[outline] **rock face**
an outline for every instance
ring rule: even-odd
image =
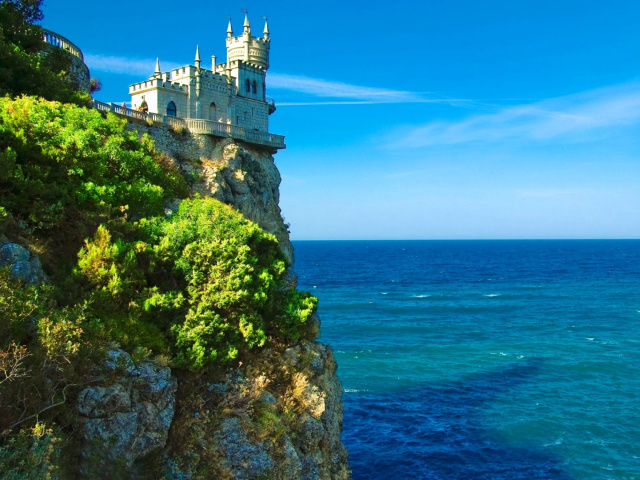
[[[31,253],[23,247],[17,244],[8,242],[3,244],[0,241],[0,267],[4,267],[9,266],[11,276],[26,283],[38,284],[43,282],[45,278],[39,258]]]
[[[342,387],[336,375],[336,363],[330,348],[316,342],[302,341],[287,348],[262,350],[251,362],[227,373],[220,382],[200,384],[185,379],[188,393],[178,403],[178,410],[167,447],[165,476],[169,479],[199,478],[196,472],[207,470],[211,478],[247,480],[254,479],[292,480],[297,479],[313,480],[346,479],[350,478],[346,452],[340,440],[342,417]]]
[[[130,356],[122,350],[111,350],[100,374],[105,379],[104,384],[86,388],[79,393],[77,401],[78,422],[81,432],[83,449],[80,453],[85,473],[89,471],[92,477],[112,478],[116,475],[122,475],[121,470],[130,470],[135,461],[165,446],[169,430],[174,414],[177,383],[169,368],[161,368],[150,362],[142,362],[136,366]]]
[[[289,345],[272,345],[254,353],[236,368],[227,372],[174,372],[179,378],[176,393],[176,382],[168,368],[161,369],[147,362],[136,367],[125,352],[114,350],[104,368],[112,372],[111,381],[85,389],[80,393],[77,406],[85,450],[81,452],[86,472],[100,471],[107,478],[114,478],[114,465],[121,465],[118,478],[138,478],[195,479],[346,480],[350,478],[346,451],[340,440],[342,420],[342,387],[336,375],[337,366],[331,348],[320,343],[303,340]],[[195,192],[216,198],[230,205],[277,237],[287,260],[293,265],[293,249],[278,205],[280,176],[270,151],[236,141],[174,131],[169,127],[130,123],[128,127],[153,137],[157,149],[163,152],[182,170]],[[295,288],[298,279],[290,268],[283,288]],[[177,207],[177,200],[165,206],[168,214]],[[319,320],[315,317],[312,324],[319,326]]]
[[[143,123],[130,123],[129,128],[135,129],[142,134],[148,134],[153,138],[157,149],[165,153],[180,169],[191,183],[193,190],[200,194],[213,197],[232,206],[247,218],[255,222],[266,231],[275,235],[288,261],[293,265],[293,249],[289,240],[288,229],[283,220],[279,206],[279,188],[281,177],[274,163],[274,158],[268,150],[242,142],[205,135],[192,135],[187,132],[176,132],[170,126],[155,125],[150,127]]]

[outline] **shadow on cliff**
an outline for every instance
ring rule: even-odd
[[[390,393],[362,394],[345,394],[344,442],[349,452],[354,480],[364,479],[503,480],[569,480],[570,476],[564,469],[560,459],[538,448],[518,448],[502,443],[494,437],[482,421],[483,405],[510,392],[515,387],[533,379],[538,373],[542,360],[534,359],[527,362],[513,364],[501,369],[488,371],[460,380]]]

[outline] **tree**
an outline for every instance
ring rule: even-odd
[[[77,91],[65,78],[71,68],[71,60],[66,53],[57,49],[48,49],[44,41],[42,28],[37,23],[44,17],[41,10],[42,0],[0,0],[0,95],[16,96],[22,94],[40,96],[47,99],[82,104],[88,101],[89,97],[86,93]]]

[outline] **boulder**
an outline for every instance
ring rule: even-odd
[[[84,463],[82,470],[95,476],[99,471],[102,478],[113,478],[121,475],[132,467],[136,461],[153,451],[165,447],[175,408],[175,393],[177,389],[177,381],[168,367],[162,368],[147,360],[136,366],[128,353],[118,349],[114,349],[109,351],[103,366],[103,377],[108,384],[88,387],[81,391],[77,399],[78,421],[83,442],[80,454]]]

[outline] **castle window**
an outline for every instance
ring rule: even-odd
[[[257,93],[257,82],[254,80],[252,83],[252,93]]]
[[[212,102],[209,108],[209,120],[216,121],[217,121],[217,111],[216,104],[213,102]]]
[[[251,90],[251,83],[249,79],[248,78],[245,82],[245,88],[246,92],[250,92]]]
[[[172,117],[177,117],[177,108],[174,102],[172,100],[167,106],[166,112],[167,116]]]

